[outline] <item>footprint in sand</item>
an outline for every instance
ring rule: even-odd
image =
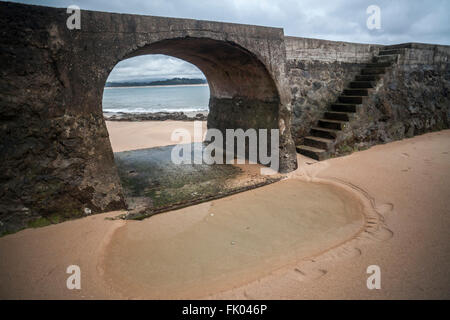
[[[339,260],[355,258],[361,255],[363,253],[362,252],[359,248],[347,245],[347,246],[340,247],[333,249],[325,254],[318,258],[318,262],[334,260]]]
[[[342,259],[354,258],[359,256],[363,253],[362,252],[359,248],[353,247],[344,248],[346,247],[343,248],[337,252],[336,257]]]
[[[388,214],[392,213],[394,209],[394,205],[391,203],[386,203],[375,207],[375,210],[380,214],[383,216],[385,216]],[[412,168],[407,168],[410,169]]]
[[[315,280],[324,276],[327,272],[326,270],[320,269],[303,269],[295,268],[294,271],[295,271],[297,275],[297,279],[301,281],[308,281]]]
[[[386,241],[392,238],[393,236],[393,232],[390,230],[384,227],[379,227],[378,229],[373,231],[369,230],[368,230],[365,232],[368,237],[373,240],[380,241]]]

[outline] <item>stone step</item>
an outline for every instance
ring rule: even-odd
[[[371,81],[351,81],[349,85],[350,88],[374,88],[375,86],[375,82]]]
[[[347,103],[362,104],[364,99],[364,97],[362,96],[350,96],[342,95],[338,97],[338,101],[342,103]]]
[[[346,112],[330,111],[326,111],[324,117],[326,118],[324,119],[343,121],[350,121],[354,116],[354,114],[352,113]]]
[[[346,126],[349,123],[346,121],[335,120],[325,119],[319,119],[318,124],[319,127],[324,128],[338,130],[343,130]]]
[[[369,68],[363,68],[361,71],[361,75],[371,75],[384,74],[386,72],[386,68],[375,67],[371,67]]]
[[[368,68],[387,68],[392,66],[392,62],[386,61],[382,62],[377,62],[367,63],[366,66]]]
[[[297,151],[301,154],[316,160],[321,161],[326,159],[329,158],[329,154],[326,150],[308,146],[304,145],[301,145],[296,147]]]
[[[386,50],[380,50],[378,55],[380,56],[387,55],[401,54],[405,53],[405,50],[403,49],[388,49]]]
[[[402,44],[398,44],[388,45],[384,46],[382,50],[386,50],[401,49],[411,49],[415,47],[415,44],[413,43],[400,43]]]
[[[386,62],[395,63],[398,61],[399,55],[397,54],[391,54],[393,55],[388,55],[374,56],[373,59],[374,63],[381,63]]]
[[[339,103],[334,103],[331,105],[331,109],[332,111],[341,112],[349,112],[354,113],[358,112],[361,107],[361,106],[357,104]]]
[[[312,136],[324,138],[329,139],[336,139],[338,136],[340,132],[339,130],[330,129],[317,127],[312,127],[310,132]]]
[[[332,145],[334,141],[334,139],[321,138],[321,137],[308,136],[304,138],[304,145],[321,149],[328,150],[329,150]]]
[[[374,56],[372,60],[375,63],[382,63],[384,62],[397,63],[398,59],[398,57],[401,55],[395,54],[387,54],[383,56]]]
[[[357,75],[355,78],[356,81],[365,81],[369,82],[373,81],[377,81],[382,77],[379,75]]]
[[[310,131],[311,135],[304,138],[304,144],[296,147],[299,153],[319,161],[329,158],[329,151],[342,130],[348,125],[348,123],[361,108],[365,98],[369,95],[371,89],[375,87],[376,83],[391,65],[397,62],[399,55],[404,53],[405,49],[387,48],[384,50],[380,50],[378,56],[374,56],[371,63],[367,63],[361,71],[361,74],[356,76],[354,81],[350,82],[349,87],[343,90],[343,94],[339,96],[337,102],[331,105],[331,111],[325,112],[324,119],[319,119],[317,127],[312,127]]]
[[[369,94],[369,89],[367,88],[346,88],[348,89],[344,89],[343,94],[347,96],[368,96]]]

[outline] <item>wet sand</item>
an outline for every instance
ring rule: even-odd
[[[171,133],[175,130],[181,128],[185,129],[189,131],[193,140],[192,142],[201,142],[203,137],[200,139],[194,136],[194,122],[176,121],[144,121],[140,122],[110,121],[106,121],[112,147],[114,152],[118,152],[163,146],[178,144],[170,139]],[[206,121],[202,121],[202,131],[206,133]]]
[[[122,212],[118,211],[93,216],[36,229],[28,229],[0,238],[0,299],[91,299],[118,298],[104,282],[102,272],[98,264],[115,230],[126,223],[121,220],[105,220],[106,217],[114,217]],[[78,265],[81,270],[81,290],[67,290],[66,281],[70,275],[66,273],[67,267],[71,265]]]
[[[209,165],[202,162],[202,155],[205,147],[200,143],[190,143],[182,146],[190,148],[190,158],[194,163],[181,165],[173,163],[171,155],[176,145],[135,150],[114,153],[115,161],[129,212],[127,216],[130,219],[140,219],[159,213],[177,209],[191,205],[220,198],[266,185],[280,180],[285,176],[274,171],[272,175],[264,175],[260,173],[269,169],[259,164],[243,164],[227,165],[223,164]]]
[[[310,181],[334,181],[342,185],[355,190],[369,200],[377,211],[383,224],[374,232],[365,232],[353,241],[313,259],[298,264],[297,268],[304,273],[301,277],[293,270],[267,277],[256,282],[225,293],[215,295],[211,298],[259,299],[450,299],[450,129],[377,146],[345,157],[333,159],[318,163],[302,156],[298,156],[300,168],[289,176]],[[381,290],[368,290],[366,286],[368,276],[366,272],[368,265],[379,265],[381,270]]]
[[[198,298],[254,281],[275,270],[326,250],[356,235],[364,225],[361,203],[350,194],[337,187],[291,179],[185,210],[174,211],[152,217],[140,222],[130,222],[116,232],[105,253],[105,259],[102,265],[110,285],[126,297],[158,299]]]
[[[122,298],[155,298],[172,296],[179,281],[181,292],[173,297],[255,299],[361,299],[450,298],[450,211],[450,129],[376,147],[344,157],[317,163],[299,155],[300,168],[285,181],[223,199],[155,216],[141,222],[104,220],[121,212],[98,215],[37,229],[30,229],[0,238],[0,298],[59,298],[63,299]],[[115,142],[114,137],[129,136],[129,149],[150,147],[148,139],[136,142],[134,134],[150,133],[143,123],[125,124],[117,123],[116,130],[108,125],[115,150],[126,150],[126,140]],[[66,290],[66,267],[72,264],[80,265],[82,274],[82,291]],[[366,267],[374,264],[379,265],[382,273],[382,290],[368,290],[366,286]],[[336,211],[332,201],[352,207],[362,206],[365,219],[348,208]],[[320,194],[329,200],[314,200]],[[315,191],[318,183],[328,186]],[[160,141],[167,141],[167,135],[161,134]],[[271,188],[269,199],[264,188]],[[189,260],[193,252],[199,258]],[[154,296],[153,288],[161,290]],[[318,212],[313,203],[320,206]]]

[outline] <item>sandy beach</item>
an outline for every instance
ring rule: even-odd
[[[450,299],[450,210],[450,129],[378,146],[344,157],[318,162],[298,155],[299,169],[280,182],[225,198],[157,215],[142,221],[108,220],[124,212],[110,212],[36,229],[29,229],[0,238],[0,299],[158,299],[162,298],[265,299]],[[194,129],[192,122],[155,121],[151,122],[106,122],[114,152],[160,146],[171,145],[170,134],[176,128]],[[80,265],[82,290],[68,290],[66,268],[71,265]],[[366,268],[377,264],[381,270],[381,290],[368,290]]]
[[[112,147],[114,152],[119,152],[128,150],[132,150],[162,146],[172,145],[178,143],[171,140],[171,133],[175,130],[181,128],[188,130],[194,140],[191,142],[201,142],[202,140],[194,136],[194,127],[192,122],[174,121],[156,121],[134,122],[126,122],[106,121]],[[202,121],[202,131],[206,133],[206,121]]]

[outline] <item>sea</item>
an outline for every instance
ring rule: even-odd
[[[207,85],[186,85],[164,86],[121,87],[105,87],[103,95],[103,112],[109,112],[139,113],[168,112],[203,112],[208,111],[209,97],[209,86]]]

